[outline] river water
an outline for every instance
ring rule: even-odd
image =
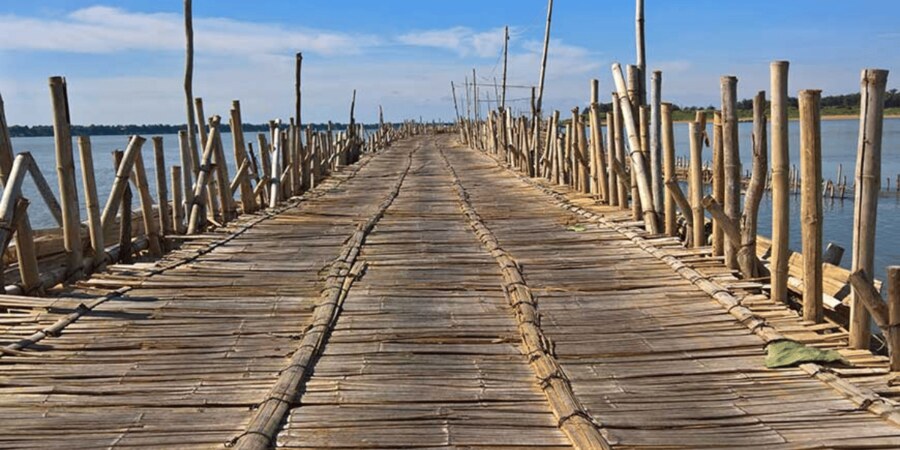
[[[835,179],[838,165],[843,164],[843,172],[852,184],[854,173],[859,125],[857,120],[824,120],[821,125],[823,148],[823,177]],[[885,266],[900,263],[900,200],[900,196],[893,192],[879,198],[876,246],[876,277],[884,280]],[[842,265],[848,266],[850,258],[849,254],[852,237],[853,201],[850,195],[846,201],[825,199],[824,243],[833,242],[847,249]],[[109,193],[114,177],[111,152],[116,149],[124,150],[128,142],[128,136],[92,136],[92,144],[98,193],[102,205]],[[12,138],[15,152],[30,151],[53,189],[57,191],[54,144],[51,137]],[[893,181],[900,173],[900,119],[886,119],[884,126],[882,181],[889,176]],[[29,177],[24,187],[25,196],[33,201],[29,213],[34,228],[49,228],[57,226],[47,208],[40,200],[35,187]],[[746,168],[750,165],[752,123],[742,122],[739,126],[741,158]],[[799,208],[799,195],[791,196],[791,248],[800,251]],[[181,163],[177,135],[163,135],[167,167]],[[689,151],[687,123],[675,124],[676,155],[688,157]],[[771,221],[771,204],[768,194],[760,205],[759,233],[770,237]],[[152,142],[148,139],[142,151],[153,195],[155,196],[155,169]],[[791,121],[789,127],[791,163],[799,166],[799,122]],[[222,133],[224,151],[231,162],[232,136],[228,133]],[[75,164],[78,175],[78,194],[83,197],[79,156],[75,146]],[[258,155],[256,132],[246,132],[244,142],[253,143]],[[704,149],[704,158],[711,159],[711,149]],[[236,171],[233,163],[229,162],[231,175]],[[82,210],[82,220],[87,217]]]

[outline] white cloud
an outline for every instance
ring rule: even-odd
[[[4,30],[4,37],[0,42],[0,49],[61,51],[79,53],[105,53],[132,50],[167,51],[182,51],[184,44],[183,17],[178,13],[138,13],[108,6],[94,6],[73,11],[63,20],[0,15],[0,29]],[[223,18],[194,18],[195,50],[199,52],[239,54],[288,52],[300,48],[310,52],[326,55],[355,54],[365,47],[378,44],[379,40],[375,37],[310,29],[288,29],[276,24],[252,23]]]
[[[454,52],[461,56],[497,57],[503,46],[504,32],[502,28],[498,28],[482,32],[478,32],[468,27],[459,26],[445,29],[416,31],[397,36],[397,42],[405,45],[438,48]]]

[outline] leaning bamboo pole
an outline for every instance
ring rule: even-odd
[[[799,94],[801,161],[801,228],[803,263],[804,274],[803,279],[803,319],[819,323],[823,320],[822,238],[822,218],[821,150],[820,115],[820,90],[802,90]]]
[[[21,283],[26,294],[41,287],[33,233],[27,213],[24,212],[15,227],[16,251]],[[2,96],[0,96],[0,183],[6,186],[9,181],[14,161],[14,154],[5,114],[5,110]]]
[[[628,99],[624,78],[619,64],[615,62],[612,66],[613,75],[619,96],[619,101],[628,137],[629,148],[634,170],[632,177],[636,177],[645,225],[649,233],[654,234],[659,234],[659,227],[655,210],[654,211],[650,184],[643,156],[640,150],[641,146],[631,103]]]
[[[789,198],[790,194],[788,136],[788,91],[787,84],[789,63],[785,61],[774,61],[770,67],[771,88],[772,152],[772,250],[770,260],[771,286],[771,295],[773,300],[784,303],[788,301],[787,285],[789,266],[789,225],[790,217]]]
[[[768,173],[767,148],[767,132],[765,110],[766,101],[764,91],[759,91],[753,100],[752,169],[752,175],[746,190],[745,201],[740,227],[742,235],[738,258],[740,269],[745,278],[756,278],[759,274],[759,261],[756,253],[757,247],[758,211],[764,192],[766,178]]]
[[[199,168],[199,174],[194,188],[194,202],[192,205],[188,222],[187,234],[194,234],[200,231],[204,202],[207,201],[206,191],[211,177],[211,162],[214,151],[214,139],[209,139],[202,155]],[[219,132],[218,127],[218,117],[213,117],[210,123],[216,125],[211,127],[211,138],[216,136]]]
[[[874,273],[874,260],[877,202],[880,189],[883,116],[885,92],[888,70],[866,69],[861,73],[861,110],[857,159],[855,176],[856,181],[852,249],[852,272],[862,270],[869,274]],[[850,343],[851,348],[868,349],[871,335],[870,328],[870,315],[856,299],[855,289],[851,291]]]

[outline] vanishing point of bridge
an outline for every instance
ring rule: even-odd
[[[217,232],[198,235],[157,263],[112,266],[59,298],[3,297],[4,308],[28,315],[2,325],[0,448],[267,448],[548,448],[900,448],[900,428],[893,403],[865,387],[868,352],[845,353],[855,368],[839,375],[814,364],[767,370],[765,343],[780,336],[827,349],[838,333],[820,333],[828,326],[808,324],[715,263],[702,263],[701,249],[684,249],[675,239],[647,236],[634,225],[629,212],[597,205],[588,197],[517,176],[485,154],[458,146],[449,134],[408,138],[339,172],[316,189],[280,209],[246,215]],[[77,312],[78,317],[30,342],[34,334]]]

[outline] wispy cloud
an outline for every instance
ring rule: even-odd
[[[498,28],[481,32],[476,31],[467,27],[459,26],[445,29],[415,31],[397,36],[396,41],[405,45],[436,48],[452,51],[461,56],[493,57],[498,55],[502,49],[504,36],[503,28]]]
[[[107,6],[94,6],[70,12],[64,20],[6,15],[0,15],[0,29],[4,30],[4,36],[0,43],[0,49],[59,51],[81,53],[107,53],[132,50],[161,51],[182,50],[184,45],[183,20],[182,15],[171,13],[140,13]],[[278,24],[253,23],[224,18],[195,18],[194,22],[196,51],[200,52],[240,54],[263,53],[276,53],[302,48],[306,51],[326,55],[355,54],[365,47],[378,44],[380,40],[373,36],[342,33],[311,29],[288,29]]]

